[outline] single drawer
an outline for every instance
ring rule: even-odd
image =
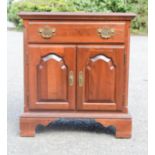
[[[31,21],[29,22],[28,31],[28,35],[27,35],[29,44],[30,43],[105,43],[109,42],[116,43],[120,43],[125,42],[125,22],[114,22],[110,21],[104,22],[66,22],[38,21]]]

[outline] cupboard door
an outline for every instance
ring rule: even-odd
[[[57,110],[62,109],[66,110],[75,108],[75,59],[76,61],[75,55],[76,51],[74,46],[70,46],[50,45],[29,45],[28,50],[28,65],[29,95],[29,103],[30,109],[40,109],[44,110],[57,109]]]
[[[120,110],[122,109],[123,99],[123,94],[124,66],[124,46],[94,46],[84,46],[80,45],[82,46],[78,46],[77,55],[77,68],[78,66],[77,74],[78,78],[77,79],[78,84],[77,87],[78,92],[77,101],[77,108],[80,110]]]

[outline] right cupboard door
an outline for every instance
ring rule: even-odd
[[[80,110],[116,110],[122,110],[123,105],[124,77],[124,55],[125,53],[124,46],[119,45],[115,46],[110,45],[108,46],[96,45],[90,46],[92,45],[79,45],[77,51],[77,77],[78,75],[77,82],[77,109]]]

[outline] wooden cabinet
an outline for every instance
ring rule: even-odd
[[[129,34],[130,21],[136,15],[132,14],[114,13],[113,14],[87,13],[36,13],[24,12],[19,15],[24,19],[24,65],[25,75],[25,103],[24,112],[20,118],[20,136],[34,136],[36,126],[40,124],[45,125],[60,118],[88,118],[93,119],[105,126],[113,125],[116,129],[116,137],[127,138],[131,137],[131,117],[128,113],[127,103],[128,85],[129,48]]]

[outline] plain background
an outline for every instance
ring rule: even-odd
[[[7,122],[7,73],[7,64],[6,66],[7,58],[7,37],[6,39],[7,34],[7,30],[6,7],[7,1],[1,1],[0,6],[0,154],[4,155],[8,154],[6,153],[7,147],[6,149],[7,138],[7,128],[6,130]],[[149,0],[149,47],[148,45],[149,51],[148,49],[149,57],[149,154],[151,155],[155,154],[154,146],[155,128],[154,122],[155,122],[154,117],[155,119],[155,103],[154,99],[155,93],[154,89],[155,85],[155,36],[155,11],[154,7],[155,5],[155,1],[151,0]]]
[[[7,62],[6,64],[7,60],[7,20],[6,16],[7,8],[7,1],[3,0],[3,3],[1,0],[0,5],[0,154],[2,155],[6,155],[7,145]]]

